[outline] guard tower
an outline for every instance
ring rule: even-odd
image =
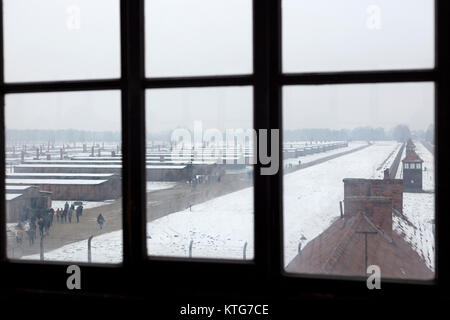
[[[405,191],[422,191],[422,167],[423,160],[417,155],[415,151],[410,151],[407,155],[402,161],[403,167],[403,186]]]

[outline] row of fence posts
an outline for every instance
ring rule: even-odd
[[[92,240],[94,236],[92,234],[88,239],[88,261],[89,263],[92,262],[91,245]],[[40,260],[43,261],[44,259],[44,240],[45,236],[41,236],[40,239]],[[14,258],[14,248],[12,248],[12,255]]]
[[[246,241],[243,247],[243,260],[246,260],[246,253],[248,245],[248,241],[247,243]],[[191,240],[189,244],[189,258],[192,258],[192,252],[193,244],[193,240]]]
[[[91,246],[92,240],[94,236],[92,234],[88,239],[87,246],[88,244],[88,263],[92,262],[92,253]],[[40,241],[40,260],[43,261],[44,259],[44,236],[41,236]],[[246,255],[248,244],[246,241],[243,247],[243,259],[246,260]],[[192,258],[193,240],[191,240],[189,244],[189,258]],[[12,248],[12,257],[14,257],[14,249],[16,248]],[[301,242],[299,245],[299,251],[300,253],[301,246]]]

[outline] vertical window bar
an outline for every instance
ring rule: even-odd
[[[1,166],[0,175],[0,189],[3,195],[5,194],[5,134],[4,101],[4,61],[3,38],[3,2],[4,1],[0,0],[0,168]],[[6,249],[6,203],[4,195],[0,202],[0,263],[6,261],[7,254]]]
[[[436,101],[435,124],[435,151],[437,145],[437,158],[435,155],[435,174],[436,194],[435,200],[436,208],[435,218],[436,234],[435,238],[436,262],[436,275],[438,282],[438,286],[445,289],[450,282],[450,278],[448,273],[449,267],[448,253],[449,249],[448,227],[450,223],[448,215],[448,201],[439,201],[441,194],[444,198],[448,193],[448,182],[449,174],[448,170],[439,171],[440,164],[445,164],[449,161],[447,149],[440,148],[446,141],[447,122],[450,117],[448,107],[450,104],[450,93],[449,88],[450,82],[449,43],[450,39],[449,30],[450,26],[448,18],[450,7],[448,1],[442,0],[436,0],[435,20],[436,48],[435,47],[436,60],[436,67],[438,74],[438,78],[435,89]]]
[[[124,209],[123,224],[123,230],[124,266],[135,266],[141,262],[146,253],[145,216],[145,109],[143,85],[144,73],[144,0],[137,0],[131,1],[121,0],[121,30],[122,82],[122,122],[123,184],[123,205]]]
[[[277,81],[281,70],[280,38],[281,32],[281,1],[259,0],[253,2],[253,10],[254,54],[253,58],[255,82],[254,87],[254,130],[265,129],[281,129],[281,101],[280,88]],[[277,174],[272,176],[261,176],[260,171],[261,166],[259,160],[255,167],[254,183],[255,201],[255,262],[261,277],[267,277],[271,278],[278,277],[280,273],[281,257],[281,227],[280,223],[281,205],[281,164]]]

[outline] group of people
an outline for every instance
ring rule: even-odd
[[[23,244],[25,236],[27,236],[30,246],[34,244],[38,230],[41,237],[47,235],[53,223],[53,220],[55,213],[54,209],[51,208],[47,210],[34,210],[30,213],[27,213],[24,218],[19,221],[15,229],[16,241],[19,245]]]
[[[75,209],[75,205],[73,202],[70,206],[67,200],[63,208],[57,208],[56,212],[56,216],[57,222],[62,223],[67,223],[67,221],[72,224],[72,219],[75,213],[75,215],[78,224],[79,222],[83,212],[83,207],[80,203]]]
[[[17,244],[22,245],[24,241],[25,237],[27,237],[31,247],[35,242],[38,230],[41,237],[48,235],[55,216],[58,223],[72,223],[73,216],[75,215],[78,224],[83,213],[83,207],[81,204],[76,207],[74,203],[70,205],[67,200],[63,208],[57,208],[56,212],[53,208],[47,209],[33,209],[27,208],[19,220],[19,221],[14,230]],[[100,212],[96,220],[96,221],[101,231],[106,220]]]

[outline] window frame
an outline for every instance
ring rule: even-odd
[[[378,295],[368,290],[361,278],[317,275],[297,275],[284,273],[283,261],[283,165],[275,176],[263,176],[259,174],[260,164],[255,164],[254,185],[254,233],[255,253],[253,261],[237,261],[148,257],[146,247],[146,209],[145,174],[145,90],[157,88],[184,88],[226,86],[253,86],[253,119],[255,129],[280,128],[280,140],[283,141],[282,126],[282,87],[288,85],[346,84],[431,81],[435,83],[435,142],[439,150],[435,159],[436,185],[436,279],[431,282],[391,280],[383,282],[383,297],[396,297],[400,294],[411,296],[427,294],[434,297],[441,296],[439,288],[445,288],[449,281],[445,271],[449,270],[448,258],[443,253],[448,252],[448,236],[444,228],[450,224],[446,214],[447,204],[439,199],[439,193],[447,190],[447,172],[439,172],[439,163],[446,163],[448,159],[445,149],[439,147],[446,131],[444,121],[448,115],[450,70],[449,66],[448,29],[449,3],[443,0],[435,0],[435,65],[434,69],[304,73],[282,73],[281,54],[281,0],[253,0],[253,73],[248,75],[202,76],[187,77],[145,78],[144,0],[120,0],[121,50],[121,79],[15,83],[4,83],[3,5],[0,9],[0,166],[5,167],[5,125],[4,108],[5,94],[15,93],[99,90],[121,90],[122,107],[122,143],[123,161],[122,166],[123,220],[123,263],[119,265],[81,263],[83,290],[71,294],[104,294],[120,296],[127,293],[133,296],[150,296],[149,287],[158,288],[158,295],[171,295],[175,289],[178,296],[193,294],[192,287],[199,296],[212,294],[225,295],[239,289],[242,297],[261,294],[279,299],[299,297],[313,297],[317,294],[347,297],[368,297]],[[27,291],[46,293],[68,293],[66,286],[66,269],[69,264],[61,262],[42,263],[34,262],[19,262],[7,259],[6,245],[0,247],[0,292]],[[0,243],[6,243],[6,201],[0,201]],[[5,171],[0,169],[0,189],[5,191]],[[282,160],[282,147],[278,157]],[[166,288],[170,278],[171,288]]]

